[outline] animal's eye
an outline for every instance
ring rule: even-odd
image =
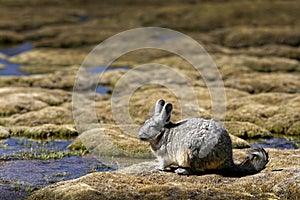
[[[155,125],[151,125],[148,127],[155,129],[157,129],[157,126]]]

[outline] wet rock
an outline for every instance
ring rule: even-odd
[[[0,126],[0,139],[5,139],[10,137],[10,134],[8,130],[6,130],[8,129],[2,126]]]
[[[299,150],[286,150],[286,151],[271,149],[267,149],[271,159],[265,170],[255,175],[238,178],[223,177],[219,175],[212,174],[197,176],[181,176],[174,173],[162,172],[154,170],[154,162],[143,163],[131,166],[116,172],[103,172],[93,173],[73,180],[57,183],[37,191],[27,198],[30,199],[64,199],[68,198],[83,199],[87,197],[94,199],[104,198],[109,199],[163,198],[191,198],[195,199],[212,197],[226,199],[242,199],[263,198],[282,199],[295,198],[300,195],[298,191],[300,171],[298,163],[299,163]],[[238,160],[245,156],[245,151],[237,150],[234,153],[234,158]],[[81,195],[78,195],[78,188],[80,188]]]

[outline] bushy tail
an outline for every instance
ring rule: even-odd
[[[233,164],[233,166],[228,168],[224,170],[224,175],[229,176],[238,177],[255,174],[263,170],[268,162],[268,153],[262,148],[254,148],[256,149],[251,149],[248,155],[248,156],[242,163],[238,164]]]

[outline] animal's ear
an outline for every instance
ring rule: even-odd
[[[160,100],[157,100],[155,108],[155,110],[154,114],[160,114],[162,110],[164,105],[165,105],[165,101],[162,99],[158,99]]]
[[[173,107],[171,103],[166,103],[163,108],[161,114],[161,118],[164,124],[165,122],[165,124],[169,123],[171,116]]]

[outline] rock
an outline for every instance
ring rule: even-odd
[[[60,182],[34,192],[28,199],[74,199],[99,199],[103,198],[108,199],[159,199],[173,198],[186,199],[190,198],[195,199],[210,198],[212,197],[220,199],[245,199],[260,198],[264,199],[268,198],[277,199],[294,199],[299,197],[300,172],[299,163],[299,150],[285,150],[267,149],[270,158],[271,158],[265,170],[257,174],[240,178],[224,177],[219,175],[211,174],[196,176],[181,176],[174,173],[162,172],[154,170],[154,163],[152,162],[137,164],[121,170],[113,172],[98,172],[87,175],[77,179]],[[245,156],[245,151],[241,150],[234,150],[234,159],[239,160]]]
[[[14,114],[21,114],[26,113],[31,111],[35,111],[39,110],[48,106],[56,106],[61,104],[67,101],[70,101],[70,93],[59,90],[51,90],[35,88],[17,87],[2,87],[0,90],[0,116],[10,116]]]
[[[6,130],[8,129],[2,126],[0,126],[0,139],[5,139],[10,137],[10,134],[8,130]]]
[[[66,109],[62,107],[53,106],[49,106],[44,108],[40,110],[28,112],[23,114],[16,114],[10,117],[8,124],[8,125],[15,126],[34,126],[46,124],[55,124],[59,125],[66,124],[72,124],[73,122],[72,115],[71,111]]]

